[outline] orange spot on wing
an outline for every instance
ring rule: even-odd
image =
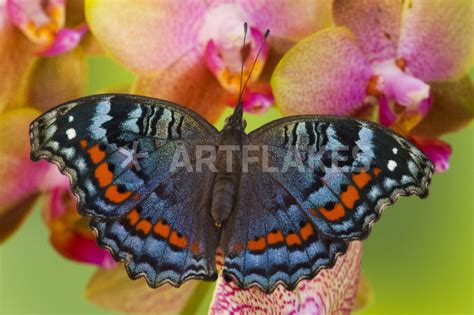
[[[161,220],[157,222],[154,227],[154,232],[158,235],[164,238],[167,238],[170,233],[170,226],[167,224],[163,223],[163,221]]]
[[[301,245],[301,240],[296,233],[291,233],[286,236],[285,240],[288,246],[299,245]]]
[[[97,164],[103,160],[105,158],[106,154],[105,152],[101,150],[99,144],[95,144],[95,145],[91,147],[88,151],[88,153],[93,163]]]
[[[152,226],[151,222],[146,219],[142,219],[135,227],[137,231],[141,231],[146,235],[148,235],[150,233]]]
[[[112,183],[113,177],[113,173],[109,170],[109,166],[107,162],[100,164],[96,169],[94,174],[96,179],[98,180],[100,187],[105,187]]]
[[[333,209],[329,210],[323,207],[319,208],[319,211],[327,220],[332,221],[336,221],[340,219],[345,216],[345,211],[343,207],[340,203],[337,203],[334,207]]]
[[[275,230],[277,231],[271,232],[267,235],[267,243],[270,245],[281,243],[285,240],[284,239],[282,232],[279,230]]]
[[[362,173],[352,175],[352,179],[359,188],[362,188],[366,186],[367,184],[371,179],[371,175],[366,172],[360,172]]]
[[[110,201],[111,201],[115,203],[120,203],[127,199],[131,194],[131,192],[130,191],[120,192],[118,191],[118,187],[117,185],[113,185],[108,187],[105,193],[105,197]]]
[[[132,209],[127,215],[126,217],[131,225],[135,225],[139,220],[140,219],[140,215],[136,209]]]
[[[310,210],[311,215],[315,216],[316,217],[318,215],[315,209],[313,208],[308,209]]]
[[[309,239],[314,233],[314,229],[311,223],[309,222],[307,222],[300,230],[300,234],[303,240],[305,241]]]
[[[181,249],[182,249],[186,248],[187,244],[187,240],[185,236],[183,235],[177,235],[179,234],[175,231],[172,231],[169,240],[170,244],[171,244]]]
[[[378,177],[381,171],[381,169],[377,167],[374,167],[373,171],[375,176]]]
[[[249,240],[248,242],[248,246],[249,250],[254,251],[259,251],[264,250],[266,246],[265,239],[264,237],[259,237],[258,239],[254,240]]]
[[[348,185],[347,191],[346,191],[341,194],[341,200],[346,207],[350,209],[354,208],[354,205],[356,201],[360,199],[359,193],[357,189],[352,185],[350,185],[349,187]]]
[[[84,149],[87,147],[88,143],[88,141],[86,140],[80,140],[80,142],[79,142],[81,147]]]

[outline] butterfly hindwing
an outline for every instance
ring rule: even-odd
[[[269,165],[282,169],[287,165],[286,171],[274,172],[270,175],[285,185],[288,190],[299,202],[318,230],[329,236],[345,240],[360,239],[367,237],[373,222],[377,220],[386,206],[393,203],[399,196],[415,194],[421,196],[426,196],[433,169],[433,165],[421,151],[402,137],[383,127],[374,123],[341,117],[323,116],[297,116],[277,120],[256,130],[249,135],[252,144],[268,147]],[[295,159],[301,162],[291,164]],[[297,168],[302,165],[303,171]]]
[[[62,172],[70,177],[73,191],[78,198],[78,209],[81,214],[92,217],[92,225],[98,234],[98,243],[109,249],[116,258],[127,262],[127,269],[133,278],[144,274],[151,286],[158,286],[165,282],[177,285],[189,278],[211,280],[216,277],[214,258],[219,236],[211,220],[208,208],[211,200],[200,196],[210,196],[213,175],[210,171],[196,172],[185,172],[182,167],[172,171],[172,161],[178,146],[182,146],[190,153],[195,152],[194,148],[199,144],[215,146],[218,138],[217,130],[195,113],[169,102],[139,96],[115,94],[86,97],[63,104],[42,115],[31,124],[30,131],[33,160],[46,159],[57,164]],[[189,228],[195,224],[200,228]]]
[[[249,171],[242,174],[240,189],[241,197],[225,225],[222,243],[225,255],[224,268],[224,276],[234,279],[240,287],[247,288],[257,286],[267,293],[271,293],[280,282],[288,289],[293,289],[300,280],[311,278],[322,269],[333,265],[337,256],[345,252],[349,243],[344,241],[333,239],[321,233],[311,221],[299,203],[286,188],[284,184],[280,183],[267,173],[262,172],[261,165],[249,165]]]

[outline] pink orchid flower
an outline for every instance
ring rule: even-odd
[[[349,1],[335,0],[333,4],[333,19],[338,27],[316,33],[300,43],[285,56],[273,74],[272,85],[277,103],[285,114],[310,113],[348,115],[358,115],[373,103],[379,105],[379,121],[403,134],[419,146],[433,161],[437,172],[446,171],[451,150],[449,145],[436,138],[445,133],[459,129],[472,119],[472,96],[470,104],[463,100],[474,94],[472,84],[466,76],[474,63],[474,42],[471,37],[473,25],[474,5],[470,0],[442,1],[406,1],[402,4],[398,1],[373,1],[363,0]],[[444,112],[445,120],[436,122],[432,119],[439,117],[440,110]],[[446,92],[448,87],[463,93],[456,95]],[[449,101],[449,107],[441,104]]]
[[[85,52],[96,52],[94,42],[90,36],[86,36],[87,27],[85,21],[82,0],[51,0],[47,1],[35,0],[8,0],[0,2],[0,71],[2,78],[0,85],[0,112],[9,107],[21,106],[25,104],[45,110],[49,109],[52,105],[60,103],[72,98],[78,97],[84,93],[86,67]]]
[[[38,47],[36,53],[41,56],[53,56],[64,53],[73,49],[77,45],[88,29],[86,23],[74,28],[65,28],[65,0],[49,0],[44,3],[43,1],[27,0],[7,0],[6,5],[11,22],[23,32],[26,37]]]
[[[248,75],[266,29],[272,29],[268,43],[264,44],[262,52],[249,81],[249,86],[243,98],[245,110],[249,112],[262,112],[274,103],[268,83],[269,75],[282,54],[298,40],[327,25],[330,20],[330,0],[313,0],[290,2],[284,0],[270,1],[219,1],[132,1],[101,1],[87,0],[86,5],[86,17],[91,30],[107,52],[139,75],[132,92],[167,99],[192,108],[212,122],[219,118],[224,108],[223,104],[227,103],[233,106],[239,92],[242,55],[244,56],[244,79]],[[243,23],[248,22],[249,30],[247,44],[243,49]]]
[[[64,257],[74,261],[96,265],[106,269],[114,267],[116,263],[110,253],[103,249],[97,246],[94,234],[89,227],[89,219],[79,215],[76,208],[76,199],[70,189],[70,185],[66,176],[58,175],[62,178],[57,178],[55,187],[48,192],[48,202],[44,205],[42,210],[43,218],[50,230],[50,241],[54,248]]]
[[[9,0],[0,3],[0,66],[2,78],[0,82],[0,138],[4,139],[0,146],[0,176],[5,183],[0,190],[0,243],[6,240],[17,229],[39,200],[44,201],[43,214],[51,233],[51,243],[64,257],[78,261],[95,264],[104,267],[111,267],[114,261],[108,252],[96,246],[93,233],[85,229],[88,219],[80,219],[72,203],[74,199],[71,195],[67,178],[60,174],[55,166],[43,162],[33,163],[29,158],[29,140],[28,133],[29,123],[43,111],[68,99],[79,97],[84,93],[86,74],[85,47],[89,52],[92,46],[90,42],[82,47],[77,47],[87,29],[84,21],[82,0],[69,0],[67,9],[69,13],[66,21],[66,2],[54,0],[49,1],[31,0],[25,1]],[[81,25],[75,28],[65,28],[68,24]]]
[[[23,107],[0,114],[0,137],[3,139],[0,144],[0,177],[4,181],[0,191],[0,243],[6,241],[21,224],[25,218],[35,206],[39,200],[43,200],[43,216],[51,232],[51,242],[54,248],[65,257],[76,261],[94,264],[105,268],[109,268],[115,265],[112,257],[107,251],[98,247],[95,241],[95,237],[88,226],[88,219],[79,216],[75,207],[75,199],[70,191],[68,178],[60,174],[56,166],[44,162],[34,163],[29,158],[30,150],[28,133],[29,123],[41,113],[36,109]],[[45,197],[46,201],[39,196]]]

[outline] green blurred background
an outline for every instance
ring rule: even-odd
[[[368,240],[364,242],[363,270],[373,289],[375,297],[372,303],[357,314],[474,314],[473,291],[473,250],[474,172],[473,168],[474,146],[474,129],[472,125],[459,133],[446,137],[453,147],[451,167],[447,173],[434,175],[428,199],[403,198],[394,206],[387,209],[381,221],[377,223]],[[48,241],[48,232],[41,219],[39,211],[35,210],[15,235],[0,248],[0,314],[114,314],[89,303],[84,297],[84,288],[96,267],[71,262],[63,258],[53,250]],[[89,57],[89,67],[88,94],[98,93],[107,88],[128,85],[133,81],[133,75],[105,57]],[[206,313],[212,294],[212,284],[200,284],[200,291],[186,311],[190,311],[197,307],[196,313]],[[247,117],[250,130],[278,117],[278,112],[272,108],[266,115]]]

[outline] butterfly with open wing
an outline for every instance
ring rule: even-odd
[[[401,136],[375,123],[344,117],[310,115],[286,117],[267,124],[246,135],[241,98],[221,132],[192,110],[167,101],[129,94],[107,94],[89,96],[67,102],[45,113],[30,124],[31,160],[45,159],[57,165],[61,172],[69,176],[80,214],[91,218],[91,227],[96,232],[98,245],[109,250],[116,260],[124,261],[130,278],[145,277],[151,288],[167,283],[178,286],[188,279],[217,280],[215,252],[220,245],[224,254],[223,276],[244,289],[256,286],[269,294],[280,284],[291,290],[303,279],[312,279],[321,269],[333,266],[338,256],[347,250],[349,242],[366,238],[385,207],[395,202],[399,196],[415,194],[422,197],[427,196],[433,168],[431,161],[416,147]],[[205,156],[211,167],[176,167],[176,152],[191,152],[187,158],[188,163],[196,163],[203,158],[201,147],[214,148],[217,153]],[[249,146],[265,148],[266,161],[260,160],[244,149]],[[230,151],[222,150],[226,145],[238,149]],[[241,83],[240,97],[245,88]],[[312,163],[320,167],[305,167]],[[270,172],[264,164],[272,165]]]

